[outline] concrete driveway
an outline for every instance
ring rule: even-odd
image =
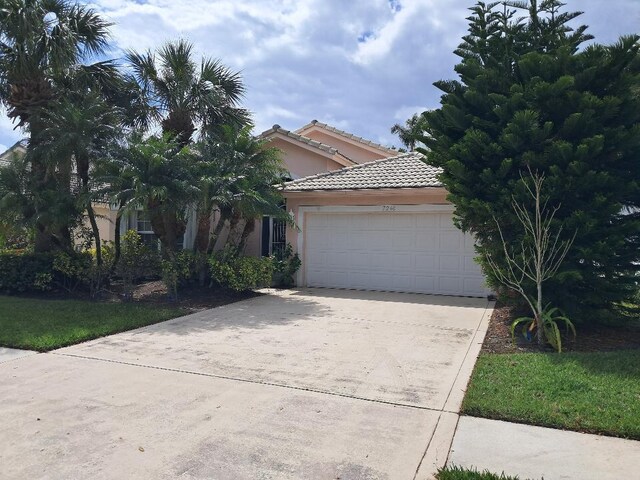
[[[429,478],[435,465],[443,465],[450,446],[463,393],[487,325],[492,305],[484,299],[315,289],[279,292],[47,353],[0,363],[0,478],[61,478],[354,479],[400,479]]]

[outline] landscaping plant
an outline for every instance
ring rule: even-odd
[[[575,318],[585,321],[616,315],[616,309],[631,298],[637,289],[637,273],[640,269],[640,215],[632,212],[640,211],[640,141],[640,36],[625,36],[613,45],[585,44],[591,37],[584,26],[571,27],[580,13],[565,11],[560,0],[532,1],[479,2],[471,10],[469,31],[455,53],[462,59],[455,68],[458,78],[434,83],[443,92],[440,108],[422,113],[422,133],[416,140],[424,143],[427,162],[444,170],[440,177],[455,208],[455,224],[476,237],[480,259],[492,287],[501,284],[487,262],[490,257],[503,271],[508,268],[502,240],[515,247],[523,241],[523,233],[511,204],[515,193],[517,202],[523,202],[520,174],[528,168],[545,176],[549,205],[559,205],[554,222],[564,225],[559,241],[570,241],[579,232],[555,275],[547,280],[545,299]],[[502,237],[493,218],[500,218]]]
[[[301,263],[298,253],[294,254],[291,244],[287,243],[286,247],[282,250],[277,250],[272,257],[273,267],[273,282],[274,286],[283,287],[292,287],[295,283],[294,275],[299,270]]]
[[[270,286],[273,275],[273,262],[268,258],[245,257],[240,255],[235,248],[228,247],[223,250],[212,254],[209,260],[212,281],[223,287],[238,291],[243,291]]]
[[[521,181],[519,185],[529,197],[533,206],[517,202],[514,197],[512,204],[518,223],[516,227],[521,228],[521,243],[514,245],[506,240],[500,222],[494,218],[503,248],[501,261],[495,260],[490,252],[486,256],[486,264],[500,284],[520,294],[533,313],[533,318],[519,318],[514,321],[511,328],[512,336],[517,325],[524,324],[525,338],[529,339],[532,332],[537,331],[537,343],[541,346],[548,342],[556,351],[561,352],[561,337],[558,323],[562,322],[575,333],[575,329],[571,321],[564,315],[556,315],[557,309],[543,304],[543,285],[556,274],[573,243],[573,239],[562,240],[563,227],[553,220],[560,206],[549,208],[547,199],[542,192],[546,176],[529,170],[529,176],[521,175]]]

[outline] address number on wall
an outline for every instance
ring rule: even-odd
[[[394,205],[383,205],[382,207],[382,211],[385,212],[395,212],[397,209],[398,208]]]

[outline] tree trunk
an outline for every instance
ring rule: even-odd
[[[537,289],[537,302],[536,306],[537,310],[535,318],[536,318],[536,324],[538,329],[537,334],[537,340],[539,347],[543,347],[545,344],[545,336],[542,315],[543,310],[542,301],[542,286],[541,282],[538,282]]]
[[[239,241],[238,248],[239,253],[243,253],[246,247],[246,242],[250,234],[255,230],[256,221],[255,217],[250,219],[246,220],[246,222]]]
[[[210,254],[214,251],[218,240],[221,233],[225,225],[229,219],[231,215],[231,208],[221,208],[220,211],[221,215],[215,227],[210,239],[208,248],[207,253]]]
[[[114,244],[114,260],[111,269],[111,274],[115,273],[121,254],[121,234],[120,232],[121,228],[122,214],[122,210],[124,206],[124,202],[121,201],[118,209],[115,221]]]
[[[96,262],[98,266],[102,266],[101,242],[100,235],[98,227],[96,220],[95,213],[91,204],[87,205],[87,212],[93,233],[96,250]]]
[[[194,242],[194,252],[199,253],[206,254],[209,247],[211,222],[211,213],[209,209],[203,209],[197,212],[197,230]]]
[[[234,210],[230,217],[229,224],[229,230],[226,243],[227,247],[229,245],[237,247],[237,229],[238,225],[242,218],[239,212]]]
[[[32,192],[35,192],[33,206],[34,208],[35,224],[34,249],[35,253],[44,253],[53,251],[53,239],[48,225],[42,221],[42,217],[41,212],[46,208],[41,196],[47,189],[47,168],[43,160],[35,157],[31,159],[30,181]],[[33,142],[38,135],[38,128],[32,124],[31,141]]]

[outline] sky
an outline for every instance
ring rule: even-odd
[[[153,48],[173,39],[184,38],[194,43],[198,55],[220,59],[226,66],[241,72],[247,89],[244,106],[253,112],[257,134],[277,124],[292,131],[315,119],[388,146],[400,146],[399,140],[388,131],[394,123],[403,122],[414,113],[439,106],[440,93],[432,84],[436,80],[453,78],[457,57],[452,53],[467,30],[468,7],[474,4],[473,0],[97,0],[90,5],[112,23],[112,58],[120,58],[125,49],[142,51]],[[640,0],[565,0],[568,11],[580,10],[585,12],[576,24],[589,24],[589,32],[601,43],[614,43],[620,35],[640,32]],[[14,129],[5,112],[0,109],[0,153],[21,138],[21,132]]]

